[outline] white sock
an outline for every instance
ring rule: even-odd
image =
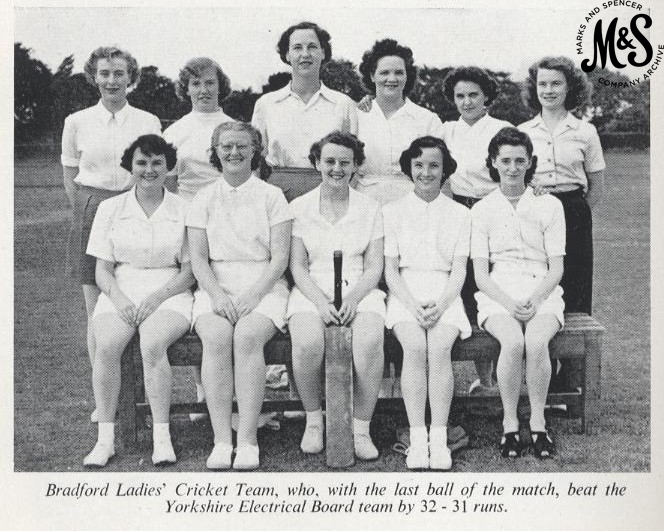
[[[433,424],[430,428],[430,439],[431,443],[436,445],[443,446],[447,446],[447,426],[433,426]]]
[[[103,444],[109,447],[114,448],[114,432],[115,422],[98,422],[98,442]]]
[[[205,400],[205,396],[204,389],[201,383],[196,383],[196,390],[197,400],[198,402],[202,402]]]
[[[410,429],[410,438],[411,446],[416,445],[425,445],[428,440],[428,436],[426,426],[411,426]]]
[[[153,423],[153,442],[156,443],[163,441],[170,440],[169,423]]]
[[[320,409],[313,411],[306,411],[306,425],[309,426],[314,425],[323,426],[323,414],[322,409],[318,408]]]
[[[358,435],[362,434],[369,435],[370,421],[361,420],[354,417],[353,422],[353,430],[354,434],[358,434]]]

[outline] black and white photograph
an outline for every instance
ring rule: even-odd
[[[661,169],[655,113],[664,80],[664,12],[651,1],[564,1],[559,4],[472,1],[300,5],[295,2],[106,4],[15,2],[6,11],[12,19],[14,131],[4,121],[13,197],[7,199],[6,326],[7,451],[2,482],[17,510],[9,529],[152,526],[262,529],[268,525],[332,529],[351,522],[374,529],[529,525],[536,529],[643,528],[660,513],[655,499],[664,492],[657,456],[658,361],[650,333],[657,330],[657,182],[651,182],[651,169]]]

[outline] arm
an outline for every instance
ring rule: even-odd
[[[78,189],[78,185],[74,181],[79,172],[79,167],[63,166],[63,174],[64,188],[70,204],[70,206],[73,210],[74,205],[76,192]]]
[[[192,263],[188,262],[181,265],[181,268],[179,273],[163,286],[145,298],[139,305],[136,316],[136,323],[139,324],[155,311],[163,302],[172,297],[189,289],[194,281],[191,264]]]
[[[187,227],[187,234],[190,246],[191,264],[194,276],[198,282],[200,288],[207,292],[211,299],[214,313],[226,318],[234,325],[237,321],[237,311],[231,300],[220,286],[217,281],[216,277],[209,264],[209,251],[207,237],[207,230],[193,227]]]
[[[364,271],[357,281],[352,290],[344,297],[342,305],[339,311],[340,324],[345,325],[351,322],[355,316],[359,302],[372,290],[376,288],[383,272],[384,258],[384,247],[383,249],[384,238],[381,237],[377,239],[371,240],[364,253]]]
[[[597,204],[603,194],[604,188],[604,170],[587,173],[587,180],[588,186],[586,194],[586,199],[591,208]]]
[[[398,265],[399,261],[399,257],[385,256],[385,279],[391,295],[395,296],[405,305],[408,310],[416,319],[419,324],[424,327],[426,323],[424,316],[424,305],[413,297],[400,274]]]
[[[328,298],[311,277],[308,265],[308,254],[302,239],[296,236],[292,236],[291,243],[290,270],[296,285],[303,295],[315,305],[325,325],[338,324],[338,319],[337,312],[333,305],[333,301]]]
[[[121,319],[132,327],[137,325],[136,318],[137,311],[136,307],[133,303],[121,290],[117,284],[114,274],[115,263],[114,262],[98,258],[96,264],[96,268],[95,272],[96,278],[96,282],[101,291],[106,294],[117,309]]]
[[[284,221],[275,225],[270,228],[270,261],[266,269],[255,284],[239,296],[235,302],[235,306],[238,312],[238,318],[248,314],[258,305],[263,297],[273,288],[275,284],[283,275],[287,267],[290,251],[291,231],[292,221]]]

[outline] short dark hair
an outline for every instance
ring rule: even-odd
[[[128,74],[130,79],[130,86],[136,85],[140,79],[140,72],[137,61],[130,53],[114,46],[110,46],[106,47],[102,46],[95,49],[89,57],[84,66],[84,73],[87,81],[91,84],[96,87],[95,79],[97,71],[97,64],[100,59],[112,60],[113,59],[122,59],[126,61]]]
[[[443,140],[437,137],[431,136],[423,136],[414,140],[407,149],[402,152],[399,161],[402,172],[412,180],[412,167],[411,169],[412,160],[422,155],[423,148],[435,148],[441,151],[443,162],[443,175],[441,181],[441,186],[449,176],[455,172],[457,167],[457,163],[451,154],[448,148]]]
[[[398,41],[391,39],[385,39],[375,42],[372,48],[364,53],[359,69],[362,76],[362,82],[369,92],[375,94],[376,87],[371,77],[376,72],[378,61],[382,58],[388,56],[396,56],[402,58],[405,64],[406,72],[406,83],[404,89],[404,96],[410,93],[414,86],[417,76],[417,69],[414,65],[413,53],[411,49],[407,47],[399,45]]]
[[[336,144],[353,150],[353,159],[356,166],[360,166],[365,161],[364,146],[365,144],[354,135],[350,133],[335,130],[313,144],[310,149],[309,158],[310,163],[315,167],[317,161],[320,161],[322,149],[326,144]]]
[[[524,182],[527,186],[531,181],[536,170],[537,164],[537,156],[533,155],[533,145],[531,140],[527,134],[514,127],[503,127],[491,140],[488,147],[488,155],[486,161],[486,165],[489,170],[489,173],[493,181],[500,182],[500,177],[498,172],[493,165],[493,161],[498,155],[501,146],[505,145],[516,146],[523,146],[526,150],[527,154],[531,159],[531,166],[526,172],[524,178]]]
[[[450,71],[444,79],[443,84],[445,97],[452,103],[454,103],[454,88],[458,82],[463,81],[476,83],[481,89],[486,99],[486,106],[489,106],[494,101],[498,94],[498,85],[496,81],[486,70],[473,66],[461,66]]]
[[[210,156],[209,160],[211,165],[216,168],[219,172],[223,172],[222,165],[215,148],[218,143],[220,137],[223,132],[228,131],[246,132],[250,135],[253,149],[251,164],[251,170],[254,171],[261,167],[262,149],[262,136],[260,131],[247,122],[237,121],[228,121],[220,124],[215,128],[212,134],[211,139]]]
[[[562,56],[549,56],[544,58],[530,66],[528,70],[528,76],[525,81],[522,94],[524,102],[533,112],[540,112],[542,107],[537,94],[537,77],[539,69],[556,70],[564,74],[567,83],[568,91],[565,101],[565,109],[572,110],[585,107],[590,103],[590,99],[592,92],[592,86],[586,74],[572,62],[569,58]]]
[[[297,30],[313,30],[316,34],[324,54],[323,64],[331,59],[332,54],[330,34],[315,23],[303,21],[290,27],[282,33],[277,45],[277,50],[283,63],[289,64],[286,56],[289,50],[290,42],[290,38],[293,32]]]
[[[177,151],[175,147],[159,135],[153,134],[141,135],[129,145],[123,153],[120,166],[131,173],[132,169],[132,164],[134,153],[138,148],[144,155],[164,155],[166,160],[166,166],[169,171],[173,169],[177,161]]]
[[[200,77],[204,71],[210,68],[215,69],[219,86],[218,103],[221,103],[231,92],[230,80],[216,61],[206,57],[197,57],[188,61],[180,71],[178,79],[176,83],[176,94],[180,100],[190,102],[191,98],[188,94],[188,88],[189,80],[194,77]]]

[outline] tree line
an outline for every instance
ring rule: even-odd
[[[84,74],[73,72],[74,56],[65,57],[55,72],[34,56],[31,49],[18,42],[14,44],[15,73],[14,78],[14,129],[16,142],[29,142],[59,137],[66,116],[96,103],[99,97],[96,88],[89,84]],[[620,146],[645,147],[649,146],[650,84],[646,82],[620,88],[597,82],[601,78],[610,82],[628,82],[628,78],[622,74],[603,69],[597,69],[589,74],[594,90],[590,107],[578,111],[588,115],[602,137],[605,147],[612,147],[607,142]],[[159,116],[164,123],[175,121],[191,110],[191,104],[177,99],[174,81],[160,73],[157,66],[141,67],[140,81],[127,97],[130,104]],[[436,113],[443,121],[456,120],[459,116],[454,105],[443,96],[443,80],[452,67],[438,67],[420,66],[416,85],[408,98]],[[499,84],[499,95],[490,107],[490,114],[518,125],[533,115],[520,98],[523,83],[513,81],[509,72],[490,71]],[[250,121],[255,102],[261,95],[284,87],[290,80],[289,72],[278,72],[269,76],[259,93],[249,88],[233,90],[222,104],[227,115],[239,120]],[[343,92],[358,102],[366,93],[355,64],[348,60],[332,58],[322,69],[321,79],[328,87]]]

